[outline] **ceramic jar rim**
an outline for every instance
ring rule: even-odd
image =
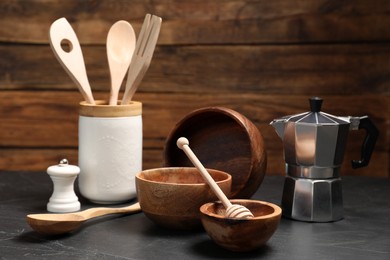
[[[108,105],[108,102],[104,100],[96,100],[94,105],[86,102],[87,101],[83,101],[79,103],[79,115],[89,117],[125,117],[142,115],[142,103],[137,101],[132,101],[128,104],[124,105]]]

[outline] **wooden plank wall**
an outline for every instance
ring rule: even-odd
[[[281,142],[269,123],[272,119],[309,110],[307,98],[315,95],[324,98],[323,110],[336,115],[369,115],[380,130],[380,136],[370,165],[364,169],[351,170],[349,160],[360,157],[360,147],[365,134],[360,131],[350,132],[343,168],[343,175],[360,175],[390,177],[389,141],[390,137],[390,15],[390,0],[296,0],[227,0],[223,1],[203,0],[164,0],[160,1],[122,0],[83,1],[37,0],[1,0],[0,8],[0,170],[43,171],[63,157],[77,164],[77,134],[78,104],[81,99],[76,87],[56,60],[48,44],[49,25],[58,18],[65,17],[71,22],[81,42],[88,73],[95,97],[107,100],[109,87],[109,74],[106,56],[105,41],[109,27],[119,19],[129,20],[138,34],[145,13],[151,13],[163,17],[163,23],[157,48],[150,68],[135,97],[144,104],[144,168],[161,167],[164,140],[177,121],[195,109],[208,106],[225,106],[244,114],[256,124],[264,136],[268,154],[268,174],[282,175],[284,167]]]

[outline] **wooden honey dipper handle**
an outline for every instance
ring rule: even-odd
[[[177,144],[178,148],[182,149],[190,160],[199,171],[207,183],[219,199],[223,204],[225,208],[229,208],[232,204],[220,188],[216,183],[196,156],[193,152],[189,146],[189,142],[187,138],[183,137],[182,137],[177,140]]]
[[[187,156],[194,165],[199,171],[203,177],[206,182],[221,201],[224,206],[226,210],[225,216],[230,218],[245,219],[254,217],[252,213],[245,207],[241,205],[232,204],[205,168],[190,148],[188,139],[182,137],[177,140],[177,146],[184,151]]]

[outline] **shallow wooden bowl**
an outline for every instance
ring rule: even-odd
[[[279,224],[281,217],[281,208],[274,204],[266,202],[253,200],[240,200],[231,200],[232,203],[242,205],[249,209],[253,213],[254,218],[241,220],[239,219],[225,218],[225,207],[220,202],[206,203],[200,207],[202,223],[206,231],[212,240],[217,244],[228,250],[240,252],[251,251],[259,248],[262,246],[269,240],[276,230]]]
[[[196,168],[177,167],[175,168],[158,168],[143,171],[136,175],[136,186],[138,199],[143,213],[150,219],[161,226],[174,229],[190,230],[203,227],[201,226],[199,207],[205,203],[218,200],[217,198],[209,187],[204,181],[202,177]],[[225,194],[230,194],[232,178],[229,174],[218,170],[208,169],[210,174]]]
[[[179,137],[186,137],[189,141],[191,148],[205,167],[220,170],[229,173],[232,177],[232,189],[231,198],[249,198],[256,192],[263,180],[266,171],[267,159],[263,138],[261,134],[255,125],[251,121],[241,114],[233,110],[222,107],[206,107],[192,112],[178,122],[169,135],[166,141],[164,149],[164,165],[168,167],[187,166],[192,166],[192,164],[183,152],[177,147],[176,142]]]

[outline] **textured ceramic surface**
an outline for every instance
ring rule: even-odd
[[[82,195],[88,199],[96,203],[107,204],[112,204],[127,201],[136,197],[135,180],[135,175],[142,170],[142,115],[117,115],[114,110],[111,117],[109,113],[104,116],[89,116],[80,115],[79,120],[79,166],[81,170],[79,178],[79,188]],[[98,112],[105,111],[104,107],[100,106]],[[131,105],[127,109],[132,110]],[[109,110],[110,106],[105,107]]]
[[[177,168],[159,168],[144,171],[136,175],[136,182],[138,198],[142,210],[147,217],[159,225],[168,228],[186,230],[201,228],[200,214],[199,210],[200,206],[207,202],[216,201],[217,197],[208,186],[196,168],[187,168],[179,167]],[[209,173],[225,194],[230,195],[232,177],[228,174],[217,170],[208,169]]]
[[[251,251],[260,248],[269,240],[276,230],[280,221],[282,211],[280,207],[274,204],[266,202],[253,200],[231,200],[232,203],[242,205],[249,209],[253,214],[255,218],[245,219],[234,219],[225,217],[225,207],[219,202],[205,204],[200,207],[202,224],[210,237],[215,243],[228,250],[240,252]]]

